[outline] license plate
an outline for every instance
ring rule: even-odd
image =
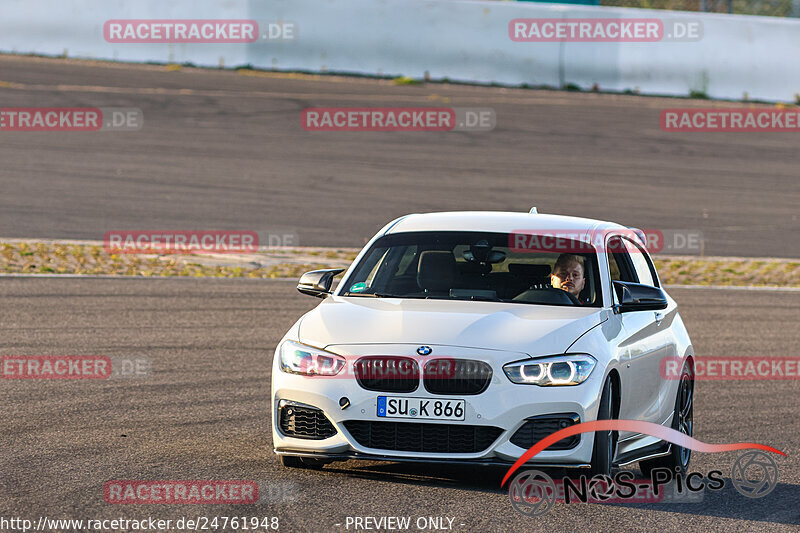
[[[378,396],[377,407],[377,416],[388,418],[445,420],[465,421],[465,400],[418,398],[383,396]]]

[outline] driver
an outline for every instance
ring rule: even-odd
[[[553,288],[565,290],[577,298],[584,304],[579,295],[585,284],[584,256],[572,254],[561,254],[556,260],[551,277],[551,284]]]

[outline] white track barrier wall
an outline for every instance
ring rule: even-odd
[[[0,51],[27,53],[142,62],[185,62],[212,67],[250,64],[256,68],[421,77],[427,72],[431,78],[473,82],[556,87],[572,84],[587,90],[596,84],[602,90],[637,90],[644,94],[685,95],[698,90],[716,98],[749,98],[791,102],[800,91],[800,68],[795,64],[800,54],[800,21],[788,19],[533,3],[453,0],[5,0],[0,5]],[[615,43],[514,43],[508,36],[508,21],[517,18],[588,18],[647,18],[701,20],[704,37],[697,42]],[[241,44],[111,44],[103,39],[103,23],[110,19],[252,19],[259,22],[281,20],[295,22],[299,33],[294,41]]]

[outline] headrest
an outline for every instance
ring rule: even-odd
[[[452,253],[448,251],[424,251],[420,255],[417,278],[417,282],[420,288],[433,291],[444,291],[452,288],[456,272],[456,264],[455,259]]]
[[[532,264],[521,263],[517,264],[509,264],[508,266],[509,272],[519,277],[529,278],[545,278],[550,275],[551,269],[550,265],[544,264]]]

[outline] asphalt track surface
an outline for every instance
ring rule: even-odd
[[[449,210],[526,210],[534,204],[542,211],[610,220],[647,229],[687,229],[704,231],[707,255],[796,257],[800,248],[798,135],[790,133],[666,133],[659,129],[659,111],[668,107],[717,105],[677,99],[430,84],[400,87],[388,81],[265,74],[247,76],[231,71],[188,69],[171,73],[162,66],[134,66],[0,55],[0,107],[138,107],[144,112],[144,127],[137,132],[41,133],[3,132],[0,138],[0,237],[101,239],[106,231],[136,229],[163,230],[227,229],[296,234],[296,245],[360,246],[390,219],[407,213]],[[398,133],[325,133],[304,131],[299,123],[302,109],[317,106],[426,106],[489,107],[495,109],[497,126],[492,132]]]
[[[453,531],[797,531],[800,526],[800,436],[797,421],[798,381],[697,382],[695,437],[710,444],[749,441],[769,444],[789,454],[778,460],[781,481],[773,493],[757,501],[743,497],[729,485],[718,493],[706,492],[702,503],[628,505],[559,503],[549,514],[533,519],[517,515],[499,483],[506,470],[348,461],[327,466],[322,472],[282,468],[272,450],[268,405],[271,352],[286,329],[317,301],[297,293],[291,281],[156,279],[1,278],[0,283],[0,354],[97,355],[150,358],[153,370],[146,378],[85,381],[0,380],[0,513],[1,517],[98,519],[154,517],[164,519],[204,516],[278,516],[281,531],[345,531],[347,516],[453,517]],[[699,355],[795,355],[800,339],[796,319],[800,311],[800,294],[788,292],[673,289]],[[141,480],[212,479],[256,480],[272,495],[267,503],[252,505],[110,505],[103,500],[103,483],[117,479]],[[736,453],[694,454],[692,469],[703,472],[719,468],[727,481]]]

